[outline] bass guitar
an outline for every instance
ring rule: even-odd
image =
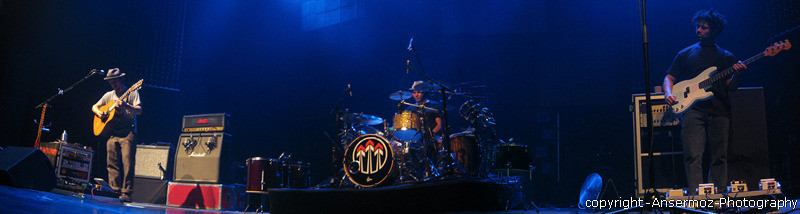
[[[676,103],[671,106],[671,110],[675,113],[682,113],[689,109],[696,102],[709,99],[713,96],[713,92],[709,90],[715,83],[728,77],[736,71],[732,67],[718,73],[717,67],[713,66],[706,69],[697,76],[691,79],[679,82],[672,87],[672,93],[676,98]],[[749,64],[765,56],[774,56],[781,51],[791,49],[791,44],[787,39],[782,42],[777,42],[772,46],[769,47],[764,51],[741,62],[746,65]]]
[[[122,115],[117,114],[116,109],[114,108],[116,101],[112,99],[112,101],[98,108],[106,116],[101,118],[95,115],[93,125],[93,132],[95,136],[107,135],[108,133],[120,119]],[[130,87],[123,95],[119,97],[121,101],[126,101],[131,92],[139,90],[141,87],[143,82],[143,78]]]

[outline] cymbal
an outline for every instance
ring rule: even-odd
[[[371,125],[376,125],[381,124],[383,123],[383,119],[379,117],[371,115],[361,114],[360,120],[362,124]]]
[[[413,96],[412,92],[406,91],[396,91],[398,92],[391,93],[389,97],[390,99],[395,100],[403,100],[411,98]]]
[[[381,124],[383,123],[383,119],[379,117],[371,115],[369,115],[361,113],[346,113],[346,115],[342,116],[342,120],[346,121],[347,122],[356,124],[375,125]]]
[[[422,109],[424,109],[434,111],[438,111],[438,109],[433,108],[422,105],[418,105],[413,103],[409,103],[404,101],[401,101],[401,104],[416,107]],[[455,110],[454,109],[454,107],[452,106],[447,106],[446,110],[449,111]]]
[[[436,92],[441,90],[441,86],[437,84],[435,84],[431,82],[422,82],[424,83],[420,83],[415,87],[408,89],[411,90],[417,90],[423,92]]]

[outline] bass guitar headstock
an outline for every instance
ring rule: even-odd
[[[787,50],[791,48],[791,44],[787,38],[786,40],[785,40],[781,42],[776,42],[771,46],[765,49],[764,54],[766,56],[773,56],[777,55],[780,51],[785,50]]]

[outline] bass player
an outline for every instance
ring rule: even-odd
[[[685,168],[690,194],[703,182],[703,155],[706,150],[710,156],[710,161],[708,181],[721,189],[727,186],[727,156],[730,114],[728,98],[728,91],[736,90],[738,82],[738,75],[731,75],[713,85],[711,90],[714,95],[709,99],[697,102],[690,109],[683,113],[682,132],[683,151]],[[722,70],[732,67],[736,72],[747,68],[741,61],[737,61],[731,53],[717,46],[715,39],[722,31],[726,22],[725,16],[713,10],[703,10],[696,12],[692,20],[696,27],[696,37],[700,41],[680,51],[676,56],[663,81],[666,102],[670,105],[676,104],[676,97],[672,93],[672,88],[676,80],[690,79],[700,74],[703,70],[712,66],[716,66]]]

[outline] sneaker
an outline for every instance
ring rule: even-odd
[[[124,193],[120,195],[119,198],[120,199],[124,201],[125,202],[131,202],[131,199],[129,195]]]

